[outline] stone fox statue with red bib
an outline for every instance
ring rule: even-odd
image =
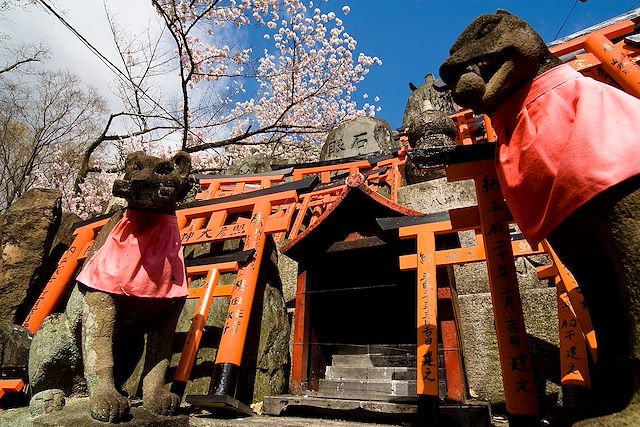
[[[534,246],[546,237],[579,282],[591,314],[598,341],[598,356],[593,395],[611,412],[625,408],[640,389],[640,100],[616,88],[583,76],[551,54],[539,35],[524,21],[504,11],[475,18],[450,48],[450,56],[440,67],[440,76],[451,88],[454,100],[459,104],[490,116],[498,137],[496,167],[504,196],[514,217],[528,241]]]
[[[180,402],[180,397],[164,389],[166,372],[172,353],[171,344],[177,321],[187,294],[187,283],[182,250],[175,212],[176,204],[189,191],[190,156],[182,151],[167,161],[137,152],[126,157],[124,178],[114,183],[113,195],[125,198],[128,204],[126,209],[115,214],[98,235],[63,313],[47,317],[35,336],[30,350],[29,373],[32,388],[37,393],[32,400],[32,413],[39,402],[47,402],[47,390],[62,389],[66,395],[88,391],[92,417],[101,421],[116,422],[128,419],[129,399],[121,393],[121,386],[131,376],[144,348],[144,366],[142,376],[143,407],[156,414],[169,415],[175,412]]]

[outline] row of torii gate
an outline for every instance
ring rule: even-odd
[[[263,174],[228,176],[196,176],[201,188],[194,202],[182,205],[176,213],[184,247],[242,239],[242,249],[232,253],[186,261],[190,297],[199,300],[173,382],[174,390],[183,391],[194,363],[212,300],[219,297],[229,297],[229,307],[218,348],[209,395],[187,397],[187,401],[199,407],[230,407],[250,413],[246,403],[234,399],[243,351],[247,345],[256,345],[245,340],[266,240],[287,241],[280,250],[300,262],[295,304],[294,335],[290,389],[293,394],[303,394],[314,385],[310,375],[310,310],[310,292],[304,260],[310,248],[326,248],[327,225],[345,205],[366,206],[358,213],[362,229],[346,230],[340,237],[343,245],[371,244],[377,231],[394,232],[401,239],[415,239],[417,251],[389,261],[399,264],[401,270],[416,270],[415,342],[417,346],[417,399],[427,417],[436,417],[439,401],[465,402],[468,398],[461,350],[455,289],[436,283],[437,267],[484,261],[487,265],[507,411],[512,416],[536,416],[540,413],[513,257],[547,253],[553,263],[538,268],[538,277],[553,280],[557,289],[562,386],[589,388],[587,352],[596,360],[597,342],[578,286],[546,241],[534,249],[508,231],[511,218],[498,184],[494,168],[495,137],[488,124],[478,129],[476,116],[468,110],[452,116],[459,132],[456,147],[410,150],[405,137],[400,138],[402,147],[390,153],[297,165]],[[474,180],[478,205],[427,216],[397,204],[397,192],[403,182],[402,170],[408,156],[419,168],[445,168],[448,181]],[[622,65],[601,54],[632,58],[638,51],[621,42],[616,45],[609,40],[631,33],[636,25],[630,19],[552,49],[559,56],[584,48],[588,51],[575,59],[573,66],[600,78],[614,78],[626,91],[630,72],[639,73],[633,58]],[[108,218],[76,224],[75,238],[23,324],[34,333],[46,316],[54,312],[74,282],[76,272],[88,253],[97,234]],[[440,249],[435,245],[437,237],[475,229],[477,241],[476,247]],[[444,365],[447,381],[445,392],[438,388],[438,341],[444,348]],[[0,397],[6,392],[19,392],[24,386],[23,380],[1,378]],[[232,285],[218,284],[221,273],[237,274]],[[600,42],[600,48],[588,47]]]

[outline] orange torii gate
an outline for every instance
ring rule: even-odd
[[[405,150],[399,150],[401,158],[396,153],[342,164],[310,165],[248,176],[249,186],[239,176],[200,176],[199,180],[203,190],[197,197],[198,201],[182,206],[177,215],[184,245],[208,243],[231,239],[244,238],[244,251],[254,251],[248,265],[238,269],[227,318],[217,355],[209,394],[203,396],[187,395],[187,401],[196,406],[212,408],[224,408],[243,413],[251,413],[250,408],[234,398],[238,375],[258,273],[267,234],[272,234],[276,240],[297,235],[304,228],[308,227],[339,196],[346,186],[340,173],[345,170],[365,170],[366,181],[376,188],[381,184],[388,184],[393,198],[400,184],[399,166],[405,161]],[[207,285],[193,321],[177,373],[175,390],[183,391],[199,342],[198,337],[207,315],[207,301],[213,297],[212,293],[217,281],[215,270],[210,270],[206,279]],[[325,184],[293,198],[288,190],[315,187],[319,175]],[[293,176],[293,182],[272,186],[276,182],[282,182],[288,174]],[[240,216],[252,206],[250,218]],[[232,224],[225,223],[229,217],[234,218]]]
[[[298,181],[312,177],[318,177],[320,184],[312,191],[302,194],[299,201],[286,208],[290,210],[285,214],[293,217],[293,223],[289,230],[273,235],[276,241],[294,238],[317,219],[336,199],[346,187],[345,181],[348,176],[356,172],[362,173],[368,186],[373,190],[382,192],[390,200],[397,201],[397,192],[401,185],[402,179],[401,167],[406,161],[407,147],[404,146],[387,154],[379,153],[369,156],[359,156],[336,160],[314,162],[294,165],[269,172],[244,175],[195,175],[203,190],[196,196],[196,200],[211,200],[232,195],[249,194],[285,182]],[[384,187],[387,191],[383,192]]]
[[[555,55],[569,63],[573,68],[585,75],[607,83],[612,84],[635,96],[640,98],[640,66],[636,63],[640,57],[640,44],[636,41],[628,40],[624,37],[634,33],[640,20],[640,16],[632,19],[627,19],[586,34],[561,44],[552,46],[548,49]]]
[[[248,265],[238,269],[227,318],[217,355],[209,394],[203,396],[187,395],[187,401],[196,406],[212,408],[224,408],[243,413],[251,413],[250,408],[235,399],[235,392],[253,298],[264,247],[266,235],[272,233],[277,240],[296,234],[304,227],[309,226],[318,215],[328,207],[345,188],[340,175],[333,178],[314,165],[310,168],[287,169],[265,174],[255,174],[246,178],[252,185],[248,186],[238,176],[200,177],[200,183],[204,190],[197,196],[198,201],[182,206],[177,215],[184,245],[200,244],[231,239],[245,238],[244,251],[254,251]],[[176,377],[178,384],[174,389],[183,392],[199,342],[198,337],[207,314],[207,300],[211,299],[217,280],[214,269],[206,276],[207,288],[196,312]],[[394,195],[400,182],[398,166],[404,161],[404,150],[400,160],[394,154],[381,157],[373,162],[369,160],[346,163],[348,171],[365,169],[368,182],[387,183]],[[318,174],[324,178],[325,184],[322,188],[302,195],[303,201],[291,196],[292,189],[315,187]],[[335,174],[345,170],[345,164],[324,166]],[[273,182],[282,182],[285,176],[293,174],[293,182],[272,186]],[[250,218],[238,216],[252,206]],[[310,220],[304,223],[309,209],[314,210]],[[235,218],[232,224],[225,223],[229,217]]]
[[[196,200],[207,200],[230,196],[249,192],[272,187],[274,185],[284,183],[287,177],[291,175],[293,168],[286,168],[267,173],[261,173],[237,175],[212,175],[198,174],[193,177],[200,184],[201,189],[196,196]]]
[[[240,267],[239,263],[246,263],[253,255],[253,250],[234,253],[205,259],[191,260],[185,262],[189,283],[189,299],[195,298],[199,299],[183,348],[172,384],[172,390],[179,395],[183,394],[193,366],[213,298],[218,297],[230,297],[233,292],[233,285],[218,285],[218,281],[222,273],[237,273]],[[204,287],[192,287],[193,283],[199,276],[203,276]]]
[[[80,222],[75,224],[73,233],[75,237],[69,248],[65,251],[56,268],[40,295],[28,314],[22,325],[33,333],[37,331],[45,317],[54,312],[72,285],[77,270],[87,256],[93,244],[98,233],[109,220],[110,216]]]
[[[451,146],[447,151],[429,149],[415,150],[410,153],[412,161],[422,168],[445,166],[448,180],[453,181],[468,179],[474,180],[478,207],[458,209],[449,212],[450,220],[400,227],[400,235],[405,238],[417,238],[417,254],[401,258],[400,262],[404,269],[418,269],[418,372],[418,393],[432,398],[432,402],[438,397],[437,360],[437,305],[439,295],[435,280],[436,266],[441,265],[459,264],[484,260],[487,265],[507,410],[512,418],[540,416],[534,384],[535,384],[515,269],[514,256],[548,252],[555,264],[540,273],[540,277],[549,278],[552,273],[558,288],[560,330],[569,327],[573,328],[569,334],[560,334],[561,346],[565,356],[561,360],[563,386],[589,387],[588,369],[585,346],[585,339],[594,357],[597,348],[594,332],[575,280],[562,265],[549,245],[545,241],[543,250],[533,250],[523,241],[513,244],[508,225],[512,220],[498,184],[493,156],[495,149],[493,144]],[[479,229],[477,247],[436,251],[435,234],[451,233],[466,229]],[[460,363],[455,359],[448,362],[452,367]],[[572,336],[580,336],[577,344],[572,342]],[[443,339],[451,335],[443,330]]]
[[[291,218],[289,206],[297,201],[300,192],[309,190],[316,185],[317,178],[313,177],[304,180],[216,199],[198,201],[182,206],[177,213],[182,242],[185,246],[218,242],[235,239],[243,239],[243,251],[252,251],[247,263],[238,269],[234,283],[229,290],[230,302],[215,362],[210,388],[208,395],[187,395],[186,400],[194,406],[225,409],[246,414],[253,413],[249,407],[235,398],[240,366],[253,302],[267,235],[285,231],[290,227]],[[192,324],[193,335],[196,335],[206,317],[207,312],[206,299],[212,298],[213,287],[217,281],[216,273],[208,273],[206,290],[202,301]],[[186,370],[191,364],[185,362],[180,372],[180,382],[185,383],[188,378]],[[190,360],[195,356],[198,341],[195,337],[187,354]],[[236,266],[228,266],[232,271]]]
[[[479,214],[477,208],[452,209],[449,213],[431,214],[423,217],[407,218],[403,221],[385,218],[378,220],[383,229],[398,229],[402,239],[417,239],[417,253],[400,257],[400,269],[405,270],[417,270],[419,300],[418,308],[419,318],[418,337],[424,341],[424,347],[418,350],[420,359],[429,363],[418,363],[418,393],[435,398],[439,397],[437,360],[434,356],[437,349],[436,337],[441,334],[447,379],[447,399],[463,402],[466,398],[466,389],[461,369],[462,361],[459,338],[456,332],[457,317],[452,319],[448,308],[445,315],[430,302],[436,300],[438,308],[443,304],[457,305],[457,296],[454,290],[439,286],[432,280],[435,276],[437,267],[480,262],[486,262],[484,239],[479,230]],[[590,387],[586,353],[587,345],[595,361],[597,354],[597,345],[592,325],[577,283],[559,260],[546,241],[533,250],[521,237],[511,236],[511,244],[514,257],[549,254],[553,263],[547,266],[538,267],[538,278],[554,280],[558,295],[559,336],[562,374],[560,382],[563,386],[586,388]],[[476,229],[477,246],[447,249],[436,249],[436,237],[470,229]],[[457,310],[451,310],[455,316]]]

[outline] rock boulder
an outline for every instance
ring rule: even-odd
[[[49,254],[52,240],[58,229],[61,219],[61,195],[57,190],[43,189],[32,189],[23,194],[0,218],[0,293],[2,300],[0,307],[0,321],[19,324],[23,321],[30,308],[37,298],[46,282],[46,277],[44,265]]]

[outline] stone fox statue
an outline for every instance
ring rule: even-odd
[[[454,99],[458,104],[489,115],[498,135],[497,172],[506,201],[527,240],[533,245],[547,238],[580,284],[591,314],[599,345],[594,394],[611,412],[624,408],[640,388],[640,100],[620,90],[581,75],[552,55],[540,37],[527,23],[505,11],[476,18],[463,32],[451,47],[450,56],[440,67],[440,76],[452,90]]]
[[[35,336],[30,350],[29,375],[33,391],[44,393],[49,389],[62,389],[66,394],[82,392],[81,377],[85,376],[93,419],[117,423],[128,416],[129,400],[118,391],[126,378],[130,377],[141,354],[146,336],[142,385],[144,407],[157,414],[171,415],[180,404],[180,397],[164,389],[166,371],[172,353],[171,344],[176,324],[187,294],[186,275],[175,213],[176,203],[188,193],[191,164],[188,153],[180,152],[168,161],[136,152],[126,158],[124,179],[115,181],[113,193],[128,200],[127,209],[116,214],[99,234],[63,313],[48,317]],[[38,400],[39,393],[32,400],[32,407]]]

